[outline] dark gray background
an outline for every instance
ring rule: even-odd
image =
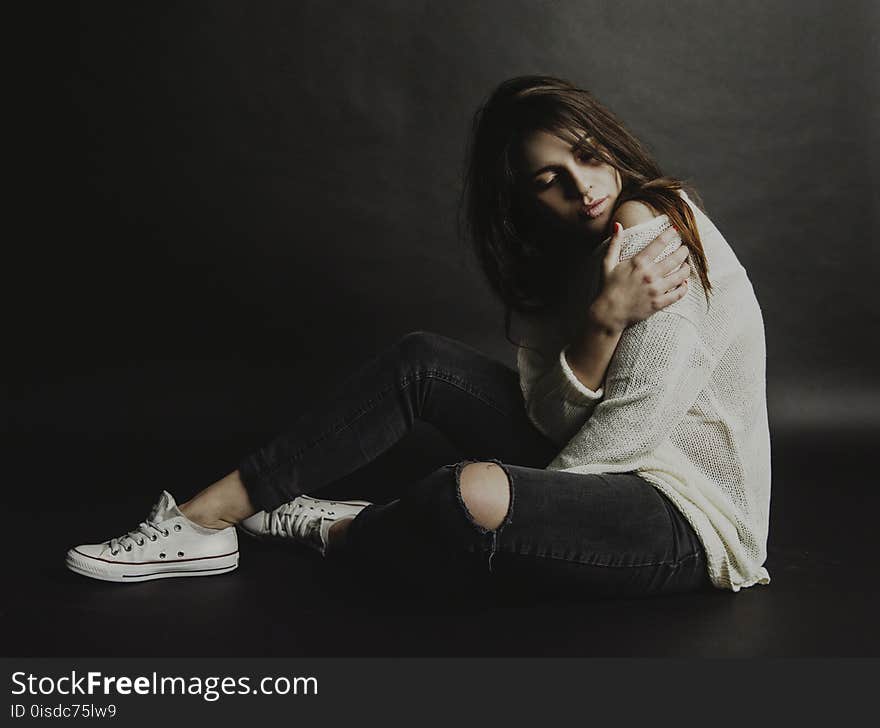
[[[461,339],[514,366],[514,350],[503,338],[501,311],[458,239],[455,222],[465,143],[473,110],[497,83],[512,75],[541,72],[563,76],[595,92],[650,146],[666,172],[692,180],[704,197],[708,212],[748,270],[764,312],[768,350],[768,394],[772,430],[876,425],[880,399],[873,375],[877,323],[878,4],[874,2],[422,2],[68,2],[40,9],[26,30],[37,32],[19,59],[27,93],[18,108],[29,127],[18,148],[27,161],[15,188],[26,223],[16,236],[6,285],[13,298],[13,382],[9,426],[33,434],[200,439],[277,431],[300,405],[318,400],[324,387],[405,332],[424,328]]]
[[[0,647],[7,655],[204,656],[874,656],[880,653],[876,572],[878,492],[873,471],[879,395],[873,379],[877,324],[877,3],[488,2],[242,3],[42,3],[7,9],[13,83],[4,89],[9,119],[24,121],[20,134],[7,133],[7,181],[7,229],[4,290],[9,298],[6,361],[11,371],[4,487],[7,598],[0,601]],[[71,574],[60,558],[72,544],[102,540],[135,524],[164,487],[181,501],[231,471],[243,455],[283,428],[303,406],[320,406],[329,385],[407,331],[424,328],[459,338],[512,365],[515,351],[503,339],[501,311],[456,237],[455,216],[466,135],[474,108],[501,79],[534,71],[563,75],[593,90],[643,137],[667,172],[689,178],[703,194],[710,214],[750,273],[765,315],[773,465],[768,588],[599,603],[445,603],[375,586],[376,573],[344,574],[315,555],[240,540],[243,567],[227,578],[152,582],[120,589]],[[425,426],[417,436],[319,493],[386,501],[460,453]]]

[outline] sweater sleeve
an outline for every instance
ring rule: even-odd
[[[554,347],[542,351],[524,347],[518,349],[517,360],[522,390],[529,418],[539,431],[561,447],[581,428],[603,396],[603,388],[594,391],[583,384],[574,374],[565,358],[567,345],[553,354]],[[534,339],[525,343],[530,347],[538,342]]]
[[[606,375],[604,398],[586,422],[549,465],[548,469],[562,470],[585,464],[601,466],[602,472],[625,472],[639,467],[639,461],[654,451],[684,417],[711,378],[713,363],[694,323],[680,314],[664,309],[624,330]]]

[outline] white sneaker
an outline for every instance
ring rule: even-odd
[[[222,529],[210,529],[190,521],[179,509],[170,493],[164,490],[148,518],[133,531],[99,544],[80,545],[68,550],[65,565],[78,574],[97,579],[116,582],[138,582],[161,578],[216,575],[237,569],[239,556],[236,529],[232,526]]]
[[[302,543],[318,551],[322,556],[326,556],[327,544],[327,535],[332,524],[341,519],[353,517],[371,503],[366,501],[343,501],[323,500],[304,495],[300,495],[293,500],[282,505],[270,512],[260,511],[238,523],[239,528],[250,535],[261,540],[292,542]]]

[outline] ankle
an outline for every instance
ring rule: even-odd
[[[239,476],[238,471],[234,471],[219,481],[204,489],[187,502],[178,507],[189,520],[208,528],[221,529],[236,525],[240,521],[254,514],[256,510],[250,500],[249,495]]]
[[[209,511],[199,508],[197,504],[190,502],[179,506],[179,509],[187,519],[198,525],[211,529],[220,530],[236,525],[235,523],[219,518]]]
[[[348,529],[351,523],[354,519],[352,516],[348,518],[343,518],[333,523],[330,527],[327,534],[327,553],[343,550],[348,543],[347,535]]]

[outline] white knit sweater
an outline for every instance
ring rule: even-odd
[[[601,388],[594,392],[577,379],[564,356],[577,325],[528,318],[522,343],[539,349],[519,348],[517,362],[529,417],[537,428],[562,448],[546,469],[579,473],[635,472],[666,495],[691,523],[705,548],[710,578],[716,587],[734,591],[771,580],[763,564],[766,558],[771,480],[770,445],[765,386],[766,355],[763,316],[747,273],[712,221],[681,191],[695,215],[708,264],[712,290],[708,306],[701,280],[692,268],[687,296],[624,330]],[[665,214],[625,230],[621,259],[632,257],[671,224]],[[595,273],[584,285],[580,308],[585,312],[598,288],[601,257],[607,249],[607,240],[593,254],[588,268]],[[673,251],[670,245],[660,257]]]

